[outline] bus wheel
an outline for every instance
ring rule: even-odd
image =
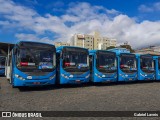
[[[12,88],[16,88],[13,84],[12,87]]]
[[[17,88],[17,87],[12,84],[12,88]]]
[[[12,81],[10,83],[12,87],[12,88],[16,88],[14,85],[13,80],[9,80]]]

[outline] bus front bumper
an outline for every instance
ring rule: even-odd
[[[153,77],[141,77],[141,78],[137,80],[155,80],[155,78]]]
[[[118,81],[121,82],[121,81],[126,82],[137,81],[137,77],[119,77]]]
[[[78,84],[85,83],[89,82],[89,78],[72,78],[68,79],[62,78],[61,77],[60,84]]]
[[[55,79],[49,80],[50,79],[37,80],[31,79],[33,80],[21,80],[16,78],[16,80],[14,80],[14,84],[15,88],[17,85],[17,87],[20,86],[38,86],[51,85],[55,84]]]
[[[138,81],[139,80],[155,80],[155,75],[153,74],[144,74],[140,73]]]
[[[117,80],[117,78],[113,77],[106,77],[102,78],[104,77],[100,78],[96,76],[95,77],[93,81],[94,82],[100,82],[104,83],[109,82],[116,82]]]

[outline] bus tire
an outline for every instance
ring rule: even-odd
[[[12,88],[16,88],[13,84],[12,87]]]
[[[16,88],[14,85],[13,79],[10,79],[11,82],[10,83],[12,87],[12,88]]]
[[[11,84],[12,88],[16,88],[18,87],[13,85],[15,84],[12,83]]]

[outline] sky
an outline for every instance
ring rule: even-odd
[[[35,41],[44,42],[53,44],[55,42],[69,42],[73,34],[78,33],[85,34],[89,34],[95,31],[100,32],[101,36],[113,38],[117,39],[117,44],[122,44],[127,41],[133,48],[137,49],[148,46],[153,45],[160,45],[160,0],[83,0],[79,1],[65,0],[0,0],[0,42],[4,42],[15,43],[22,40]]]

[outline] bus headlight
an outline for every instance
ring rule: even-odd
[[[145,74],[140,73],[141,76],[145,77]]]
[[[125,78],[125,75],[121,74],[119,75],[123,78]]]
[[[128,78],[128,75],[126,73],[125,77]]]
[[[102,75],[102,77],[107,77],[104,75]]]
[[[55,74],[48,79],[51,80],[55,78],[56,74]]]
[[[61,74],[61,76],[67,79],[69,79],[69,77],[63,74]]]
[[[15,74],[15,77],[21,80],[26,80],[24,78],[17,74]]]
[[[32,76],[27,76],[27,79],[32,79]]]
[[[97,77],[102,78],[101,76],[96,73],[95,74]]]
[[[153,73],[153,77],[155,80],[155,75]]]
[[[85,75],[85,78],[89,78],[90,76],[90,75],[89,73],[86,77]]]
[[[117,74],[113,77],[116,78],[117,78]]]
[[[68,76],[71,78],[73,78],[73,75]]]
[[[137,78],[138,77],[136,73],[135,78]]]

